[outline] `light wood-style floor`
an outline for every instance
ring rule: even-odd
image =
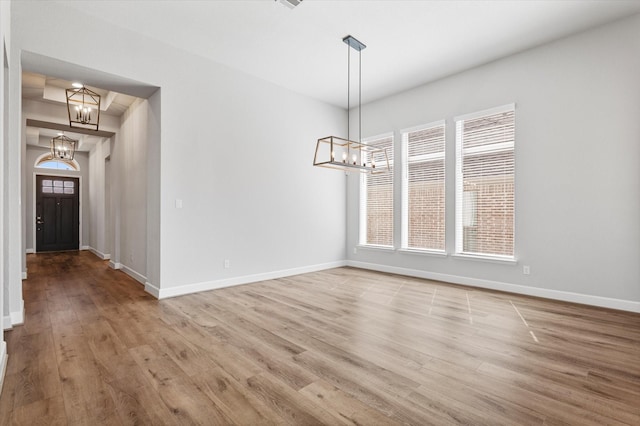
[[[144,292],[141,285],[87,252],[28,255],[29,279],[24,282],[25,324],[5,333],[10,356],[0,402],[0,424],[48,425],[197,424],[393,425],[504,424],[640,425],[640,315],[543,300],[349,268],[342,268],[159,301]]]

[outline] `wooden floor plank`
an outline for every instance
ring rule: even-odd
[[[352,268],[333,269],[159,301],[150,296],[139,283],[87,252],[28,254],[29,279],[24,281],[25,323],[5,333],[9,357],[0,403],[0,424],[49,425],[309,424],[442,425],[455,424],[640,425],[640,315]]]

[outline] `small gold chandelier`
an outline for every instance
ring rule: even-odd
[[[74,127],[94,130],[98,130],[99,125],[101,96],[97,93],[85,87],[80,83],[74,83],[74,88],[66,89],[67,107],[70,127]]]
[[[386,148],[381,148],[361,142],[361,51],[367,47],[349,34],[342,41],[347,44],[348,60],[347,113],[348,114],[347,139],[334,136],[329,136],[318,139],[315,152],[313,165],[347,171],[353,169],[366,173],[384,173],[389,171],[389,160]],[[358,52],[358,72],[359,76],[358,87],[358,94],[359,132],[358,141],[350,140],[350,121],[349,117],[350,103],[351,57],[350,47]]]
[[[63,134],[60,134],[56,137],[51,139],[51,158],[66,161],[70,161],[74,159],[75,150],[78,140],[72,139],[68,137]]]

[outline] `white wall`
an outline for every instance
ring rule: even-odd
[[[16,2],[12,13],[13,47],[156,86],[162,89],[149,99],[147,137],[147,226],[158,231],[147,233],[145,242],[126,240],[125,232],[111,237],[120,249],[120,261],[133,252],[135,272],[146,276],[149,290],[163,296],[256,279],[271,274],[285,274],[342,263],[344,258],[345,202],[344,176],[339,173],[311,167],[316,138],[340,132],[347,124],[343,111],[123,29],[112,26],[56,2]],[[123,230],[135,221],[139,213],[123,203],[118,210],[116,199],[112,199],[115,226]],[[78,26],[60,28],[51,33],[50,22],[75,21]],[[143,244],[147,244],[145,269],[136,263]],[[117,136],[112,155],[122,147]],[[230,259],[231,269],[222,268],[224,259]],[[175,208],[176,199],[183,200],[183,209]],[[78,38],[77,33],[92,33],[90,38]],[[140,182],[122,182],[139,189]]]
[[[353,177],[348,184],[348,228],[347,253],[351,264],[463,283],[640,311],[640,65],[640,15],[550,44],[363,106],[363,137],[395,131],[396,158],[400,158],[400,129],[447,119],[447,195],[446,212],[448,253],[454,251],[454,124],[451,117],[509,103],[516,102],[516,264],[500,264],[463,259],[361,249],[352,254],[358,242],[358,182]],[[400,245],[400,173],[397,167],[395,177],[395,215],[396,247]],[[531,275],[523,276],[522,265],[531,265]]]
[[[5,175],[7,158],[6,153],[6,147],[8,143],[8,85],[9,59],[10,55],[7,51],[10,46],[10,2],[0,2],[0,97],[1,101],[0,106],[0,225],[0,248],[3,252],[0,256],[0,351],[0,391],[1,391],[6,369],[7,354],[6,349],[6,344],[4,340],[5,314],[9,314],[8,300],[9,288],[9,283],[5,274],[6,238],[4,231],[6,222],[5,209]],[[8,326],[11,322],[9,316]]]
[[[146,163],[147,175],[147,184],[146,193],[147,204],[146,208],[147,214],[147,278],[147,283],[160,283],[160,264],[161,258],[160,254],[161,230],[161,187],[160,183],[162,178],[160,169],[161,155],[161,99],[161,89],[158,89],[147,101],[148,105],[147,116],[147,159]]]
[[[113,147],[113,159],[118,179],[116,195],[119,199],[120,233],[118,256],[114,260],[122,265],[124,269],[142,282],[146,284],[147,262],[147,149],[150,143],[147,125],[149,102],[145,100],[136,100],[128,109],[121,118],[121,125],[116,137]]]
[[[204,75],[215,76],[197,92],[187,93],[162,87],[162,164],[161,276],[163,289],[200,283],[204,289],[210,282],[329,263],[344,260],[345,202],[344,174],[312,166],[316,138],[343,130],[345,118],[340,110],[308,99],[280,88],[198,59],[179,73],[184,81],[199,81]],[[183,200],[183,209],[175,208],[175,199]],[[224,259],[230,260],[230,269],[223,268]],[[185,125],[172,117],[183,117]]]
[[[108,213],[107,193],[109,186],[105,174],[105,162],[110,155],[111,139],[103,139],[101,142],[96,144],[88,154],[89,158],[88,206],[89,214],[88,225],[89,229],[88,244],[93,253],[103,259],[110,259],[110,247],[108,244],[108,234],[109,230],[107,221]]]
[[[8,108],[7,135],[5,142],[5,162],[3,171],[5,196],[3,210],[4,240],[3,249],[5,298],[4,302],[5,310],[4,316],[10,318],[12,325],[22,324],[24,317],[24,306],[22,296],[21,282],[23,269],[22,262],[24,255],[21,245],[23,237],[22,220],[22,214],[24,207],[22,203],[24,195],[22,191],[22,166],[24,159],[23,153],[24,147],[20,139],[21,129],[19,102],[21,96],[19,51],[13,47],[13,37],[11,37],[11,43],[6,53],[8,57],[9,71],[8,87],[4,94],[8,101],[4,106]],[[1,2],[5,8],[2,12],[3,20],[12,17],[14,3]],[[13,35],[13,23],[10,21],[11,30],[9,34]],[[10,42],[7,36],[5,43]],[[10,8],[10,13],[4,13]],[[9,25],[4,28],[9,29]]]

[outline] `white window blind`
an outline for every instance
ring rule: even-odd
[[[445,126],[444,121],[403,132],[404,173],[403,192],[403,205],[402,248],[419,249],[445,251]]]
[[[514,254],[514,153],[515,119],[514,105],[510,105],[456,119],[456,253],[512,258]]]
[[[386,148],[390,167],[388,173],[361,173],[360,194],[360,244],[393,247],[393,135],[386,136],[368,139],[364,141],[367,145],[374,145],[381,148]],[[382,164],[382,159],[376,159],[376,164]]]

